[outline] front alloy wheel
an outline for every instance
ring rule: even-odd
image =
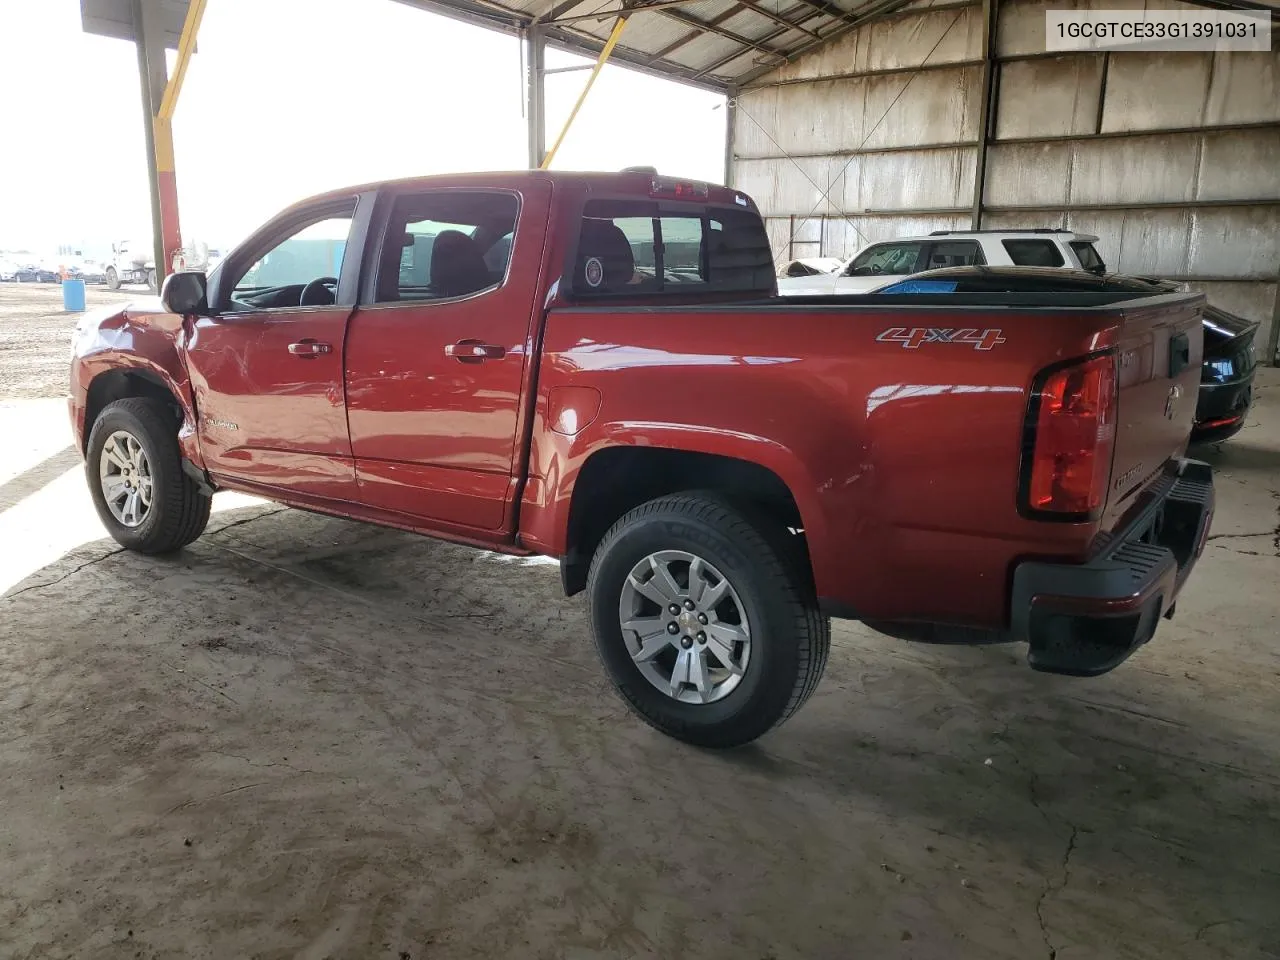
[[[107,405],[93,423],[86,448],[86,478],[96,510],[110,535],[125,547],[145,553],[164,553],[179,549],[201,535],[210,514],[210,500],[193,478],[184,473],[177,435],[181,421],[171,406],[157,399],[130,396]]]
[[[103,448],[99,462],[100,482],[104,500],[115,519],[126,527],[135,528],[144,522],[151,508],[153,496],[153,483],[150,464],[140,441],[126,430],[118,430],[109,436]]]

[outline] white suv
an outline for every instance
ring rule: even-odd
[[[866,246],[832,273],[779,278],[778,285],[780,295],[820,295],[865,293],[907,275],[937,268],[972,265],[1029,266],[1083,270],[1103,274],[1107,268],[1093,245],[1098,237],[1059,229],[1036,229],[1016,231],[936,231],[925,237],[914,237],[876,243]]]

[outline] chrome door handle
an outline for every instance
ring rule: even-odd
[[[288,350],[292,355],[308,359],[333,352],[330,344],[316,341],[312,339],[305,339],[301,341],[289,344]]]
[[[499,345],[487,344],[478,340],[464,339],[445,347],[445,355],[463,362],[479,362],[486,359],[502,359],[506,353],[505,348]]]

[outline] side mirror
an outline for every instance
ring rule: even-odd
[[[196,271],[181,271],[165,277],[159,297],[166,309],[173,313],[181,315],[204,314],[208,313],[207,292],[207,281],[204,273]]]

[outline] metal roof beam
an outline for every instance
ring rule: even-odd
[[[546,14],[542,22],[549,25],[568,25],[587,20],[602,20],[622,15],[632,16],[647,11],[652,11],[690,26],[694,30],[652,55],[660,59],[706,33],[717,35],[732,41],[744,49],[754,49],[782,60],[786,59],[786,52],[718,26],[719,24],[743,11],[759,14],[783,26],[782,30],[773,31],[772,36],[780,36],[789,31],[796,30],[815,40],[820,40],[820,36],[791,21],[755,5],[754,0],[739,0],[728,9],[710,20],[705,20],[671,9],[700,0],[660,0],[654,3],[605,10],[553,19],[558,13],[580,5],[581,0],[566,0]]]
[[[774,31],[767,37],[758,42],[735,32],[718,26],[718,23],[739,12],[740,4],[711,20],[705,21],[691,15],[672,9],[660,9],[656,11],[661,15],[685,24],[700,32],[711,33],[737,43],[743,47],[756,50],[784,61],[787,59],[787,52],[771,46],[764,41],[781,35],[791,28]],[[645,9],[641,7],[633,9],[633,13]],[[682,45],[688,40],[681,40],[678,45]]]
[[[856,22],[856,15],[824,0],[797,0],[801,4],[814,10],[818,13],[836,20],[848,22]]]
[[[817,41],[808,41],[788,52],[788,59],[794,58],[817,48],[854,29],[907,5],[911,0],[872,0],[854,11],[850,11],[854,19],[846,19],[838,26],[824,35]],[[762,65],[734,79],[735,85],[744,85],[775,68],[769,65]],[[702,78],[730,62],[737,57],[730,57],[697,71],[695,77]],[[780,30],[761,39],[770,40],[781,34]],[[923,13],[934,8],[922,8]],[[965,6],[971,5],[966,1]]]
[[[802,33],[816,40],[822,39],[819,34],[810,30],[798,23],[780,14],[769,10],[754,0],[739,0],[737,6],[745,8],[751,12],[772,20],[776,23],[785,27]]]
[[[533,22],[549,22],[557,20],[560,16],[577,6],[580,6],[583,0],[563,0],[546,13],[537,15],[533,18]]]
[[[1211,9],[1240,12],[1266,12],[1271,14],[1271,20],[1275,22],[1280,19],[1280,9],[1267,3],[1251,2],[1251,0],[1186,0],[1189,4]]]
[[[834,7],[841,15],[843,25],[822,36],[817,40],[804,43],[794,51],[789,51],[787,59],[795,56],[798,51],[806,51],[824,43],[830,38],[863,23],[884,8],[886,4],[902,6],[911,0],[880,0],[880,4],[869,3],[861,9],[874,11],[862,14],[857,11],[846,12]],[[720,59],[696,72],[695,77],[702,78],[742,56],[741,50]],[[774,68],[770,65],[763,65],[750,71],[750,78],[765,73]],[[762,40],[774,39],[786,31],[773,31]],[[810,6],[820,4],[823,0],[801,0]],[[805,19],[810,19],[823,14],[816,12]],[[826,16],[836,16],[827,12]]]
[[[406,5],[438,14],[454,20],[467,23],[509,35],[520,37],[529,26],[532,18],[521,13],[469,0],[395,0]],[[626,64],[630,69],[663,79],[676,80],[698,88],[723,93],[728,85],[718,80],[697,77],[695,69],[671,62],[659,62],[660,58],[619,45],[610,60]],[[551,23],[543,23],[544,35],[551,47],[571,53],[595,58],[604,46],[605,40]]]
[[[722,93],[726,92],[726,83],[708,78],[698,78],[694,69],[619,45],[609,59],[617,63],[624,63],[630,68],[656,77],[683,82],[696,87]],[[605,43],[603,39],[589,38],[585,35],[547,23],[544,28],[548,44],[571,53],[592,57],[598,56]]]
[[[697,39],[704,31],[700,28],[694,32],[684,35],[655,54],[657,58],[665,57],[676,50]],[[705,23],[715,26],[747,8],[744,3],[739,2]],[[768,37],[779,36],[786,32],[784,29],[771,32]],[[740,49],[733,54],[733,60],[742,55],[746,50]],[[788,21],[789,29],[804,29],[797,25]],[[780,56],[785,60],[785,54],[772,51],[768,51]]]
[[[630,15],[649,10],[660,11],[664,9],[691,4],[701,0],[658,0],[658,2],[631,6],[624,5],[616,9],[596,10],[589,13],[563,17],[560,15],[582,4],[582,0],[564,0],[545,15],[535,18],[535,22],[566,24],[589,20],[603,20],[625,14]],[[761,16],[789,29],[799,31],[816,40],[821,39],[820,35],[789,19],[764,7],[755,0],[737,0],[731,9],[710,21],[700,21],[716,24],[744,10]]]
[[[582,0],[566,0],[541,18],[535,18],[535,22],[563,25],[592,20],[607,20],[622,16],[629,16],[644,11],[659,11],[668,8],[692,4],[701,0],[659,0],[653,3],[635,6],[622,5],[616,8],[596,9],[589,13],[561,17],[559,14],[582,4]]]

